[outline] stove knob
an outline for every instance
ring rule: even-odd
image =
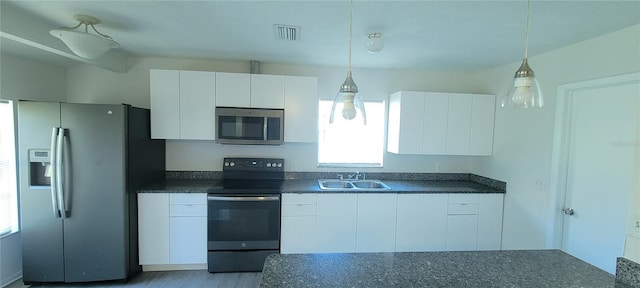
[[[266,163],[266,167],[270,167],[273,165],[270,163]]]
[[[226,167],[230,166],[229,165],[229,162],[226,162],[225,160],[224,165]]]
[[[235,162],[230,162],[229,166],[230,165],[232,167],[236,166],[235,165]]]
[[[277,165],[278,167],[282,167],[284,165],[282,163],[278,163]]]

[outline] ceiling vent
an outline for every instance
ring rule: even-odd
[[[274,32],[276,40],[291,41],[298,41],[300,37],[300,27],[298,26],[287,25],[275,24],[274,26],[273,24],[274,30]]]

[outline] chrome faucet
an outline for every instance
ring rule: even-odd
[[[357,171],[352,174],[349,174],[347,179],[352,180],[359,180],[360,176],[364,177],[362,179],[363,181],[365,178],[365,174]]]

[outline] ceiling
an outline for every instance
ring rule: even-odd
[[[126,56],[224,59],[341,67],[347,65],[349,41],[349,1],[105,1],[94,0],[78,1],[11,1],[1,0],[0,5],[19,10],[44,23],[49,23],[51,29],[76,24],[72,14],[88,14],[103,20],[97,27],[100,32],[110,35],[122,46],[116,50]],[[435,71],[478,71],[518,61],[523,57],[527,1],[426,1],[355,1],[353,5],[353,67],[365,68]],[[531,22],[529,56],[539,54],[630,26],[640,22],[640,1],[535,1],[531,2]],[[61,59],[59,55],[34,51],[2,38],[2,52],[41,60],[60,66],[69,66],[76,62]],[[275,39],[273,24],[301,26],[300,40],[294,42]],[[367,32],[380,32],[385,42],[385,48],[378,54],[369,54],[364,44]]]

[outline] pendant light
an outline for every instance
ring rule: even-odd
[[[363,121],[363,124],[366,125],[366,115],[363,102],[359,94],[358,88],[354,81],[353,81],[351,69],[351,58],[352,36],[353,4],[353,0],[351,0],[350,3],[349,52],[347,77],[341,86],[334,100],[331,111],[329,122],[330,124],[334,122],[336,111],[341,111],[342,118],[349,120]]]
[[[543,94],[533,71],[528,64],[528,41],[529,33],[530,7],[531,1],[528,0],[527,7],[526,32],[525,37],[525,46],[523,62],[517,71],[507,92],[503,97],[501,105],[503,107],[526,108],[536,108],[543,107]]]
[[[73,27],[61,27],[63,28],[49,31],[51,35],[63,41],[69,48],[72,52],[81,57],[87,59],[94,59],[100,57],[112,48],[118,48],[120,45],[109,36],[101,33],[93,26],[100,23],[100,20],[94,17],[87,15],[77,14],[73,16],[79,23]],[[84,25],[84,32],[72,31],[81,26]],[[90,25],[96,34],[89,34],[88,28]]]

